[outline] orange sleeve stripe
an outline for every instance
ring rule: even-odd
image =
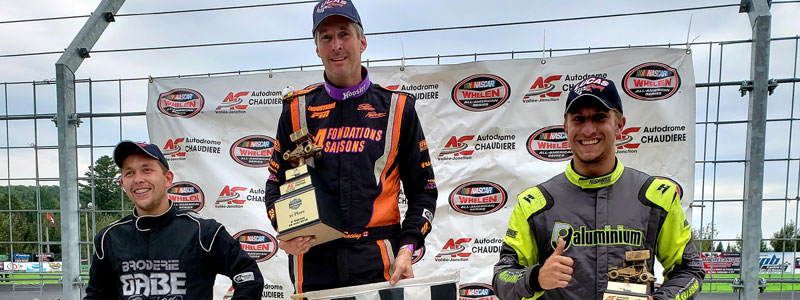
[[[384,277],[388,282],[391,278],[389,273],[390,269],[390,261],[389,259],[387,250],[386,245],[383,240],[377,240],[376,242],[380,249],[382,259],[384,266]]]
[[[295,96],[290,104],[291,112],[291,116],[293,129],[292,132],[296,132],[296,131],[300,130],[299,109],[299,102],[297,98]]]
[[[373,211],[371,219],[367,226],[368,227],[392,225],[400,222],[400,218],[397,197],[400,189],[399,174],[398,168],[394,168],[390,174],[386,174],[390,167],[395,161],[397,155],[403,115],[405,105],[406,95],[399,95],[395,112],[392,140],[387,142],[391,142],[391,149],[388,158],[381,175],[381,183],[382,189],[381,193],[376,199],[373,204]]]
[[[303,281],[303,258],[304,254],[300,254],[297,258],[298,262],[297,269],[298,278],[296,278],[296,282],[297,286],[296,289],[298,294],[303,293],[302,287]]]

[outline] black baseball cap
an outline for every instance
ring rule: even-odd
[[[599,77],[588,77],[575,85],[571,90],[567,98],[564,114],[565,113],[569,112],[571,107],[579,100],[590,100],[594,99],[610,110],[617,110],[621,113],[623,112],[621,100],[613,81]]]
[[[323,0],[314,6],[312,36],[321,22],[331,16],[341,16],[346,18],[357,24],[363,28],[360,17],[356,9],[351,0]]]
[[[123,161],[130,155],[138,153],[143,153],[158,161],[168,169],[169,169],[169,164],[157,145],[143,142],[135,142],[127,140],[121,142],[115,147],[113,155],[116,164],[121,170]]]

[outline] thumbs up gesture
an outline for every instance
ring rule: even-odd
[[[558,245],[555,250],[555,251],[545,262],[539,270],[538,279],[540,285],[542,289],[547,290],[566,287],[572,278],[573,268],[573,259],[562,255],[565,245],[565,241],[561,238],[559,238]]]

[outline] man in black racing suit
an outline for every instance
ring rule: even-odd
[[[232,279],[234,291],[233,299],[260,299],[263,288],[263,278],[255,262],[227,232],[222,225],[193,211],[185,211],[173,206],[165,191],[172,182],[173,175],[164,156],[157,145],[124,141],[114,149],[114,158],[122,173],[121,182],[124,190],[135,206],[133,213],[111,224],[99,231],[94,240],[95,254],[92,258],[89,282],[84,299],[128,299],[132,300],[157,299],[211,299],[216,274],[222,274]]]
[[[575,85],[567,98],[564,126],[574,156],[565,172],[521,193],[511,217],[498,262],[495,266],[493,284],[498,297],[505,300],[530,299],[601,299],[609,281],[609,267],[623,266],[626,250],[650,250],[651,256],[646,262],[647,270],[653,270],[654,259],[658,259],[664,267],[664,283],[652,294],[651,299],[692,299],[700,290],[704,276],[702,261],[692,241],[691,230],[682,210],[680,186],[670,179],[650,176],[635,169],[624,167],[615,156],[615,138],[624,127],[625,119],[622,114],[622,104],[613,82],[603,78],[591,77]]]
[[[286,170],[293,167],[281,154],[296,148],[288,136],[304,127],[315,137],[315,143],[324,149],[322,156],[314,160],[310,173],[316,189],[324,190],[338,200],[346,234],[344,238],[311,247],[313,237],[308,236],[280,242],[280,248],[290,255],[290,276],[298,293],[316,290],[385,281],[395,284],[400,279],[413,277],[411,254],[424,245],[424,239],[431,229],[437,195],[433,172],[423,131],[414,107],[416,101],[408,94],[391,91],[369,81],[368,70],[360,65],[361,54],[366,48],[366,41],[358,14],[351,1],[325,0],[314,6],[314,36],[318,55],[325,66],[324,83],[296,91],[284,98],[284,109],[278,123],[276,148],[270,163],[265,200],[269,218],[276,229],[274,202],[280,198],[280,185],[284,183]],[[401,180],[409,206],[401,226],[398,202]]]

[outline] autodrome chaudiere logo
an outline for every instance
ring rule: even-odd
[[[453,190],[449,197],[450,206],[457,212],[469,215],[484,215],[492,213],[498,210],[504,206],[507,200],[507,193],[503,187],[495,183],[487,181],[472,181],[460,185]]]
[[[561,80],[562,75],[552,75],[545,77],[538,77],[530,87],[522,99],[522,103],[545,102],[553,102],[558,101],[562,92],[560,89],[556,91],[556,86],[553,82]]]
[[[466,283],[459,286],[459,300],[497,300],[495,293],[491,285],[483,283]]]
[[[420,100],[439,100],[439,84],[433,83],[435,84],[425,84],[391,85],[385,86],[386,89],[394,91],[400,91],[408,93],[415,97],[415,99]]]
[[[229,92],[220,104],[216,108],[215,113],[220,114],[239,114],[246,113],[248,107],[255,106],[274,106],[282,104],[282,95],[281,91],[249,91]]]
[[[434,259],[437,262],[466,262],[473,254],[484,255],[486,254],[495,255],[500,252],[501,244],[503,240],[500,238],[471,238],[465,237],[463,238],[452,238],[448,240]]]
[[[167,190],[169,200],[173,202],[175,206],[181,209],[199,211],[204,207],[204,194],[198,185],[188,181],[174,182]]]
[[[635,127],[626,127],[616,138],[617,154],[630,153],[630,154],[637,153],[641,145],[663,144],[682,143],[687,141],[686,125],[655,125],[655,126]]]
[[[569,144],[565,130],[562,125],[556,125],[543,128],[536,131],[527,139],[527,147],[528,153],[540,160],[554,162],[568,160],[572,158],[573,154]]]
[[[160,112],[168,116],[174,117],[189,118],[193,117],[201,111],[204,105],[204,97],[198,92],[190,89],[178,88],[159,95],[157,106]]]
[[[452,98],[455,104],[464,109],[469,111],[480,112],[494,109],[505,103],[511,93],[510,85],[505,80],[498,76],[489,74],[479,74],[467,77],[455,85],[452,91]]]
[[[196,138],[192,137],[186,138],[182,137],[180,138],[175,138],[167,139],[162,148],[162,153],[168,161],[185,160],[188,153],[196,153],[221,154],[221,141],[202,138]]]
[[[276,143],[275,139],[268,136],[260,135],[250,135],[242,138],[233,143],[230,150],[230,155],[233,160],[241,165],[255,168],[268,166],[271,158],[274,152],[274,148]]]
[[[482,135],[474,135],[452,136],[445,141],[445,144],[440,151],[437,157],[440,160],[458,160],[471,159],[473,154],[477,151],[489,151],[512,150],[516,149],[515,134],[484,134]]]
[[[265,190],[261,189],[256,189],[231,185],[226,185],[220,193],[215,203],[215,208],[243,208],[246,202],[259,202],[263,203],[264,201]]]
[[[251,229],[238,232],[232,237],[239,242],[242,249],[252,258],[257,262],[261,262],[266,261],[273,257],[277,251],[277,240],[270,234],[260,230]]]
[[[648,62],[637,66],[628,71],[623,78],[623,88],[626,94],[636,99],[643,100],[660,100],[669,98],[677,92],[680,87],[681,82],[680,77],[676,69],[662,63],[654,62]]]

